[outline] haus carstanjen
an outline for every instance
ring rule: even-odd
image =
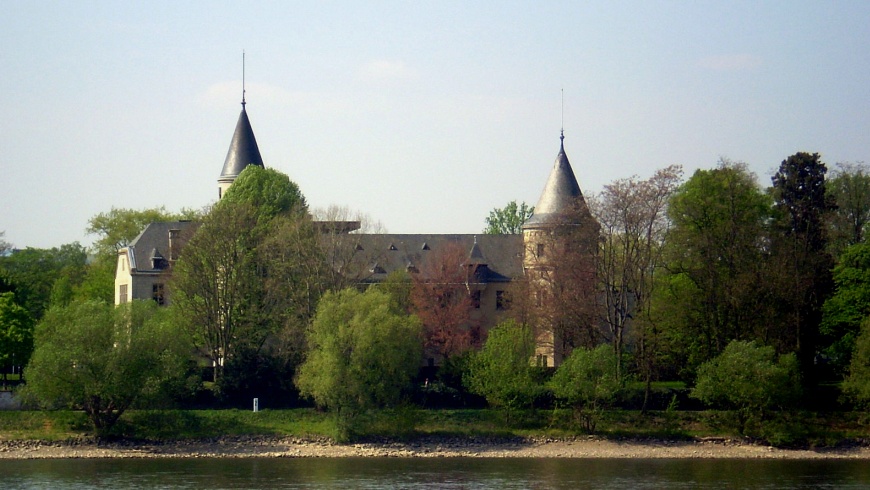
[[[527,319],[535,328],[537,342],[535,363],[542,366],[557,367],[581,338],[596,329],[592,312],[594,305],[595,259],[600,226],[590,213],[564,148],[564,131],[557,157],[532,215],[523,225],[522,235],[458,234],[360,234],[360,223],[355,221],[319,222],[321,232],[341,235],[350,251],[350,260],[358,265],[353,282],[362,287],[384,280],[392,271],[403,270],[413,274],[426,274],[427,258],[446,248],[461,249],[464,256],[462,264],[464,288],[474,301],[470,319],[480,328],[488,329],[523,307]],[[185,240],[198,224],[190,221],[150,223],[127,247],[119,249],[115,280],[115,305],[138,299],[152,299],[161,305],[167,302],[165,284]],[[242,171],[249,165],[265,167],[242,97],[241,110],[218,182],[218,199],[222,197]],[[434,356],[424,360],[431,364],[438,361]]]

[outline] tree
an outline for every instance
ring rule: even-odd
[[[542,387],[538,380],[537,371],[531,364],[535,351],[535,343],[532,330],[529,326],[520,324],[512,320],[508,320],[491,329],[485,344],[479,352],[472,354],[463,382],[471,392],[485,397],[489,404],[507,409],[508,414],[514,410],[530,406],[542,391]]]
[[[473,271],[467,263],[469,253],[457,243],[450,241],[432,252],[421,266],[420,271],[412,276],[412,285],[410,293],[411,310],[422,321],[424,336],[424,348],[427,357],[443,360],[462,353],[474,347],[479,347],[482,334],[479,323],[471,317],[475,308],[469,285],[473,280]]]
[[[782,343],[781,351],[792,350],[797,353],[803,372],[810,383],[814,382],[811,376],[815,362],[822,306],[833,288],[831,273],[833,261],[827,251],[826,218],[835,205],[826,191],[825,175],[828,170],[817,153],[812,154],[799,152],[783,161],[778,171],[772,178],[776,227],[771,242],[777,262],[776,270],[780,272],[777,290],[781,295],[777,303],[781,306],[782,329],[776,336]]]
[[[625,346],[625,335],[630,323],[637,325],[642,350],[646,345],[642,342],[647,339],[640,327],[650,324],[649,306],[655,284],[654,275],[660,272],[664,242],[670,223],[666,215],[668,201],[679,183],[682,172],[680,166],[670,166],[657,172],[648,180],[639,180],[636,176],[619,180],[605,186],[603,191],[592,203],[591,208],[602,229],[597,261],[600,298],[603,304],[600,312],[616,357],[616,375],[621,378],[623,372],[622,359]]]
[[[316,282],[310,276],[312,260],[318,261],[313,229],[305,211],[305,201],[297,186],[281,173],[248,166],[216,205],[211,210],[186,245],[174,268],[170,288],[171,299],[183,316],[182,320],[195,343],[213,363],[216,386],[221,391],[223,370],[244,350],[257,356],[270,337],[287,328],[301,329],[298,325],[307,321],[319,296]]]
[[[268,169],[255,165],[249,165],[241,172],[216,206],[239,204],[245,204],[256,210],[258,217],[258,221],[267,222],[277,216],[291,213],[304,214],[307,210],[307,203],[297,184],[289,179],[287,175],[273,169]]]
[[[847,247],[864,241],[867,223],[870,222],[870,171],[867,166],[862,163],[838,163],[827,180],[825,188],[830,201],[836,204],[836,209],[831,213],[830,226],[829,249],[832,255],[836,257]]]
[[[257,306],[251,302],[262,288],[261,279],[258,274],[255,248],[259,238],[252,231],[256,225],[256,212],[248,205],[231,206],[215,206],[186,245],[175,266],[170,284],[171,300],[183,317],[183,322],[195,344],[201,347],[213,364],[215,382],[220,382],[224,366],[232,360],[240,344],[250,342],[261,345],[268,333],[258,329]]]
[[[557,369],[555,374],[548,384],[556,398],[573,408],[575,414],[580,420],[585,430],[590,433],[594,431],[598,417],[602,409],[612,403],[622,386],[618,372],[618,360],[613,350],[605,344],[593,349],[575,349],[572,353]]]
[[[138,400],[149,394],[158,392],[163,384],[184,373],[184,366],[188,353],[184,345],[178,342],[178,334],[167,318],[166,312],[151,301],[135,302],[116,308],[100,301],[72,302],[68,307],[51,308],[35,329],[35,349],[28,368],[27,396],[33,397],[44,407],[66,407],[84,410],[98,433],[106,433],[122,414]]]
[[[703,364],[699,369],[696,384],[689,395],[706,403],[717,407],[736,410],[741,433],[745,432],[748,423],[754,417],[763,417],[765,411],[774,408],[787,406],[797,398],[800,391],[799,371],[795,354],[784,354],[777,359],[774,349],[769,346],[760,346],[752,341],[732,341],[720,355]]]
[[[12,366],[23,366],[27,364],[33,349],[33,336],[34,320],[27,310],[16,303],[12,292],[0,293],[0,368],[3,372],[3,380],[5,385],[7,378],[6,376]]]
[[[486,219],[487,226],[482,233],[489,234],[521,234],[523,225],[532,215],[534,210],[534,206],[529,206],[523,201],[519,206],[514,199],[503,208],[494,208]]]
[[[838,264],[833,269],[834,292],[825,302],[822,308],[823,314],[820,329],[824,354],[841,374],[849,365],[852,353],[863,322],[870,314],[870,244],[858,243],[847,248],[843,253]]]
[[[72,288],[82,283],[87,270],[87,250],[78,243],[74,242],[49,249],[28,248],[15,251],[8,256],[0,257],[0,270],[5,270],[5,275],[14,287],[17,302],[28,310],[32,317],[38,320],[49,305],[55,281],[66,276]]]
[[[855,342],[854,352],[852,354],[848,374],[842,386],[844,394],[853,400],[859,405],[863,407],[870,405],[870,319],[865,319],[862,323],[861,330]]]
[[[354,417],[361,411],[379,407],[394,406],[400,402],[404,391],[417,371],[421,357],[420,323],[415,317],[393,309],[389,295],[372,288],[363,293],[351,288],[336,292],[327,292],[320,303],[308,334],[309,354],[299,371],[295,382],[303,395],[313,398],[317,405],[335,412],[342,436],[347,436],[352,427]]]
[[[662,287],[657,294],[657,308],[670,341],[676,350],[683,353],[677,365],[685,365],[688,376],[700,364],[719,354],[730,341],[765,337],[771,315],[767,311],[770,304],[764,246],[770,211],[770,200],[761,190],[754,176],[743,163],[720,160],[716,169],[698,170],[671,196],[667,214],[673,225],[669,232],[666,253],[668,274]]]

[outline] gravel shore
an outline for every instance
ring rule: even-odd
[[[326,440],[309,440],[275,437],[228,437],[212,440],[161,442],[100,442],[89,440],[77,440],[58,442],[34,441],[0,441],[0,459],[131,458],[216,458],[290,457],[458,457],[503,458],[689,458],[840,459],[870,459],[870,448],[862,446],[831,449],[783,449],[719,439],[688,441],[636,440],[619,441],[594,438],[579,438],[571,440],[526,440],[522,439],[495,441],[468,439],[425,438],[411,442],[336,444]]]

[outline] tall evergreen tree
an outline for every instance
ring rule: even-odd
[[[811,383],[814,379],[812,369],[817,351],[823,304],[833,289],[831,270],[833,261],[827,250],[827,235],[825,223],[828,213],[836,207],[826,192],[826,165],[822,162],[818,153],[799,152],[785,159],[772,179],[776,229],[771,241],[778,267],[772,269],[780,272],[778,280],[781,297],[777,303],[781,306],[780,317],[782,321],[781,330],[776,337],[780,340],[780,351],[793,350],[797,355],[806,380]]]

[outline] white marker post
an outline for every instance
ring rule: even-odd
[[[259,408],[258,405],[258,398],[254,398],[253,401],[253,412],[257,413]]]

